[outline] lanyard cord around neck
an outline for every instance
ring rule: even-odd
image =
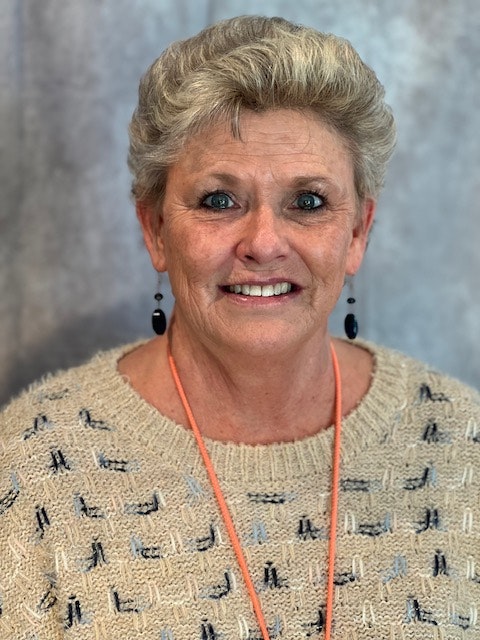
[[[177,391],[188,419],[202,457],[233,548],[250,597],[255,614],[264,640],[270,640],[268,631],[258,596],[255,590],[243,552],[227,505],[211,459],[183,388],[169,345],[168,346],[168,360]],[[329,540],[325,631],[325,640],[330,640],[332,623],[334,588],[334,574],[338,502],[342,405],[341,377],[338,361],[333,344],[331,344],[331,354],[333,364],[335,383],[334,436],[332,475],[330,534]]]

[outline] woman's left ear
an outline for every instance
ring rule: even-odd
[[[141,227],[145,245],[148,251],[154,269],[158,272],[163,272],[167,270],[164,248],[161,230],[162,224],[161,214],[154,210],[153,206],[142,202],[136,201],[136,213]]]
[[[360,267],[367,247],[369,236],[375,216],[376,206],[376,201],[372,198],[365,198],[360,206],[361,208],[357,218],[357,222],[352,231],[352,237],[347,260],[346,270],[346,274],[351,276],[355,274]]]

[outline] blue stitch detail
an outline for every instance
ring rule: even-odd
[[[398,555],[394,557],[393,568],[388,571],[387,575],[383,579],[383,584],[387,583],[397,577],[402,577],[407,575],[407,560],[405,556],[401,555]]]
[[[252,525],[252,532],[251,536],[255,544],[262,544],[268,540],[268,536],[265,525],[262,521],[255,521]]]
[[[200,500],[205,498],[205,492],[199,481],[194,477],[190,475],[185,475],[184,478],[190,493],[190,502],[197,502]]]
[[[283,626],[280,617],[276,615],[272,626],[267,626],[268,634],[271,639],[278,638],[283,634]],[[263,640],[263,637],[259,629],[253,631],[249,631],[249,634],[247,640]]]

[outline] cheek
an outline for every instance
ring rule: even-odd
[[[195,231],[188,227],[180,229],[176,228],[174,233],[166,233],[165,238],[165,254],[167,266],[167,270],[172,281],[188,281],[188,286],[199,284],[204,284],[210,279],[221,271],[225,271],[228,260],[228,253],[221,239],[221,234],[207,234]]]
[[[324,232],[314,241],[309,241],[308,255],[313,270],[325,274],[342,275],[351,249],[349,239],[344,235],[340,235],[337,233],[330,233]],[[302,250],[305,251],[305,245]]]

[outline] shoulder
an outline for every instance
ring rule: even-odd
[[[369,342],[362,342],[361,345],[372,353],[375,361],[375,375],[382,376],[386,374],[396,374],[398,378],[404,378],[408,380],[409,386],[415,388],[421,399],[433,401],[445,401],[445,393],[449,393],[453,397],[470,399],[476,405],[480,406],[480,394],[478,390],[457,379],[439,371],[427,363],[395,350],[377,345]]]
[[[397,416],[400,412],[407,415],[411,424],[421,424],[425,426],[422,432],[424,439],[439,438],[444,424],[443,432],[449,430],[454,439],[480,441],[480,393],[465,383],[438,371],[426,363],[394,350],[366,342],[361,344],[373,353],[374,360],[374,368],[371,386],[375,391],[375,398],[385,406],[395,406]]]
[[[100,352],[83,365],[45,376],[8,403],[0,412],[0,456],[3,460],[1,469],[4,470],[8,460],[21,457],[27,452],[32,450],[32,444],[41,436],[49,441],[49,434],[55,433],[55,440],[61,440],[62,432],[69,431],[79,425],[93,423],[91,408],[100,395],[102,404],[109,406],[121,392],[125,384],[117,369],[117,360],[136,345],[128,345],[104,352]]]

